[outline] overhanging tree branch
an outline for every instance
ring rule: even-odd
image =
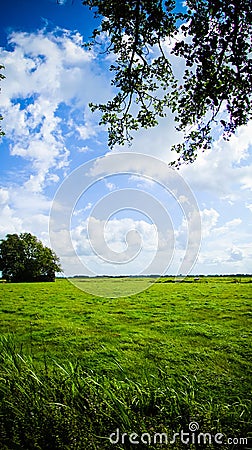
[[[117,61],[111,66],[114,76],[112,83],[117,90],[115,97],[106,104],[92,105],[92,110],[99,109],[102,113],[101,124],[108,125],[109,145],[123,144],[132,140],[131,131],[155,126],[160,118],[170,109],[175,116],[178,130],[183,133],[184,139],[183,143],[173,147],[180,155],[173,165],[178,165],[182,162],[193,162],[199,151],[210,147],[212,139],[212,131],[217,125],[225,138],[229,138],[241,124],[246,124],[251,117],[252,67],[251,55],[252,51],[251,41],[252,19],[250,0],[187,0],[186,10],[182,13],[176,10],[177,4],[172,0],[127,0],[121,4],[114,0],[85,0],[84,4],[96,9],[96,14],[102,17],[101,27],[92,33],[95,38],[106,31],[109,41],[108,52],[113,52]],[[175,57],[182,58],[185,64],[182,82],[174,76],[171,60],[171,53]],[[168,39],[175,43],[169,54],[163,45]]]

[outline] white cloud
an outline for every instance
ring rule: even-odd
[[[7,189],[1,188],[0,189],[0,203],[3,204],[7,203],[9,199],[9,193]]]
[[[129,177],[129,182],[131,182],[136,183],[136,187],[138,188],[145,189],[149,189],[153,187],[155,183],[154,182],[154,181],[146,177],[141,176],[137,176],[133,175]]]
[[[82,38],[79,33],[57,29],[51,33],[44,29],[33,33],[13,32],[9,38],[10,50],[2,49],[0,61],[4,63],[6,77],[0,99],[1,111],[4,116],[4,127],[6,135],[4,144],[13,159],[9,158],[9,169],[6,175],[6,185],[3,177],[0,193],[0,202],[2,206],[0,231],[2,236],[9,232],[29,231],[45,239],[48,229],[48,219],[51,202],[45,194],[45,189],[54,183],[58,183],[70,161],[70,154],[67,141],[69,136],[75,143],[79,136],[84,140],[95,135],[96,123],[87,106],[87,102],[91,100],[97,101],[104,97],[104,76],[96,70],[93,53],[84,49]],[[84,144],[80,150],[76,144],[77,150],[86,152],[88,148]],[[14,167],[18,157],[19,167]]]
[[[22,224],[22,220],[18,217],[15,215],[15,211],[6,204],[1,210],[0,236],[3,238],[6,234],[18,233],[24,231]]]
[[[106,187],[110,192],[116,189],[116,185],[113,183],[106,180],[105,181],[105,185]]]
[[[201,212],[202,228],[202,237],[204,238],[210,235],[217,223],[220,215],[215,209],[211,208],[212,209],[205,209]]]
[[[79,216],[83,214],[85,212],[91,209],[92,207],[92,203],[90,202],[88,202],[86,206],[84,208],[75,210],[73,213],[73,216]]]
[[[79,147],[78,150],[79,153],[85,153],[91,150],[90,149],[88,146],[82,146],[84,147]]]
[[[228,261],[233,262],[242,261],[243,257],[243,254],[241,250],[237,248],[232,248],[230,251],[230,257]]]
[[[117,219],[113,219],[106,222],[90,217],[88,220],[73,229],[71,233],[73,244],[79,258],[84,258],[83,265],[79,267],[80,273],[85,273],[86,268],[98,274],[114,273],[117,274],[125,274],[133,272],[137,274],[150,265],[157,251],[157,231],[154,224],[150,224],[142,220],[136,220],[129,218]]]
[[[57,0],[57,3],[60,5],[65,5],[66,4],[68,0]]]
[[[76,126],[76,130],[79,134],[81,139],[85,140],[90,138],[91,137],[96,135],[96,132],[94,128],[90,122],[86,122],[84,125],[80,126]]]
[[[214,233],[219,236],[224,234],[230,233],[234,230],[237,231],[237,227],[242,224],[242,220],[239,218],[235,218],[230,221],[226,222],[223,226],[219,227],[217,227],[214,229]]]
[[[31,172],[26,184],[27,189],[42,191],[48,179],[53,180],[49,173],[69,164],[69,151],[66,147],[66,139],[70,131],[75,139],[79,136],[84,141],[97,135],[95,119],[87,107],[88,101],[104,98],[102,75],[96,73],[94,54],[84,49],[80,33],[57,29],[53,32],[48,32],[44,29],[35,33],[15,32],[10,35],[9,42],[12,47],[11,51],[3,50],[0,61],[4,62],[6,79],[0,102],[5,120],[4,127],[9,140],[12,141],[11,150],[12,155],[22,157],[31,163]],[[69,108],[67,113],[59,113],[62,106]],[[75,119],[70,118],[73,111]],[[70,115],[66,121],[66,114]]]
[[[222,225],[218,226],[221,219],[221,214],[219,214],[217,223],[213,221],[211,226],[209,228],[209,234],[204,237],[203,235],[202,247],[197,264],[197,269],[198,273],[250,273],[252,251],[252,245],[249,238],[250,234],[249,229],[245,227],[243,222],[239,217],[226,222]]]
[[[90,245],[90,238],[95,247],[99,247],[99,243],[102,242],[105,246],[105,244],[115,252],[123,252],[127,247],[127,234],[130,232],[136,232],[141,236],[142,242],[145,251],[151,251],[155,250],[157,243],[157,231],[154,224],[150,224],[142,220],[135,220],[131,218],[116,219],[112,219],[108,221],[101,221],[93,217],[89,217],[89,222],[85,221],[85,223],[76,227],[72,232],[72,237],[75,242],[76,247],[81,255],[83,250],[85,253],[89,242],[89,254],[92,254],[92,248]],[[133,247],[140,242],[139,241],[135,234],[131,234],[128,238]],[[91,232],[91,236],[87,234]]]
[[[211,151],[204,153],[200,153],[195,163],[181,168],[181,173],[185,176],[187,180],[194,189],[217,194],[224,198],[228,196],[231,200],[243,199],[245,195],[241,194],[241,189],[252,189],[252,179],[251,175],[252,165],[252,120],[248,125],[241,127],[237,132],[237,136],[233,135],[229,142],[220,139],[214,143]]]
[[[36,235],[45,242],[44,236],[48,233],[49,214],[51,203],[44,195],[30,192],[21,186],[13,186],[5,189],[0,189],[1,216],[0,233],[0,238],[4,238],[6,234],[11,233],[30,232]]]

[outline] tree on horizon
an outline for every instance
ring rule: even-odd
[[[30,233],[21,233],[20,235],[16,234],[7,234],[6,239],[2,239],[0,245],[0,269],[2,272],[2,278],[10,282],[27,282],[50,281],[55,281],[55,272],[61,272],[61,268],[59,259],[55,253],[49,248],[43,245],[41,241],[35,236]]]

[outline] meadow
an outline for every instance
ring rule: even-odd
[[[4,450],[109,449],[151,448],[156,449],[251,448],[251,322],[252,278],[244,277],[235,280],[231,277],[204,277],[197,281],[188,279],[181,283],[175,283],[170,279],[150,280],[149,287],[135,295],[116,298],[107,298],[85,293],[63,278],[51,283],[0,284],[0,323],[1,331],[0,354],[0,448]],[[107,279],[85,280],[85,283],[100,283],[100,292],[106,292],[106,283],[123,292],[123,284],[141,283],[141,279]],[[217,433],[223,435],[221,444],[214,439]],[[200,441],[199,433],[207,433]],[[189,434],[182,438],[181,430]],[[155,433],[164,433],[156,438]],[[112,432],[114,441],[109,439]],[[178,433],[174,441],[173,434]]]

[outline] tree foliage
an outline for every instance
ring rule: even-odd
[[[83,4],[94,10],[95,17],[101,17],[101,25],[94,30],[90,45],[105,44],[105,53],[113,55],[114,59],[109,69],[114,73],[112,84],[116,89],[116,95],[106,104],[91,105],[92,110],[99,109],[102,113],[101,124],[108,125],[109,147],[131,141],[133,130],[155,126],[160,118],[165,116],[169,110],[174,112],[177,129],[183,133],[183,142],[173,148],[178,152],[178,159],[174,164],[179,165],[181,161],[190,162],[194,161],[198,151],[209,148],[216,128],[227,139],[235,132],[238,126],[246,124],[251,117],[252,53],[251,35],[252,23],[252,15],[251,0],[188,0],[182,12],[178,10],[178,2],[171,0],[127,0],[123,2],[116,0],[84,0]],[[176,58],[181,67],[182,75],[175,76]]]
[[[59,259],[53,251],[47,247],[44,246],[36,237],[29,233],[21,233],[20,235],[14,234],[8,234],[5,239],[1,240],[0,247],[0,269],[2,272],[2,277],[8,281],[19,282],[46,281],[54,281],[55,277],[55,272],[60,272],[61,268],[59,264]]]

